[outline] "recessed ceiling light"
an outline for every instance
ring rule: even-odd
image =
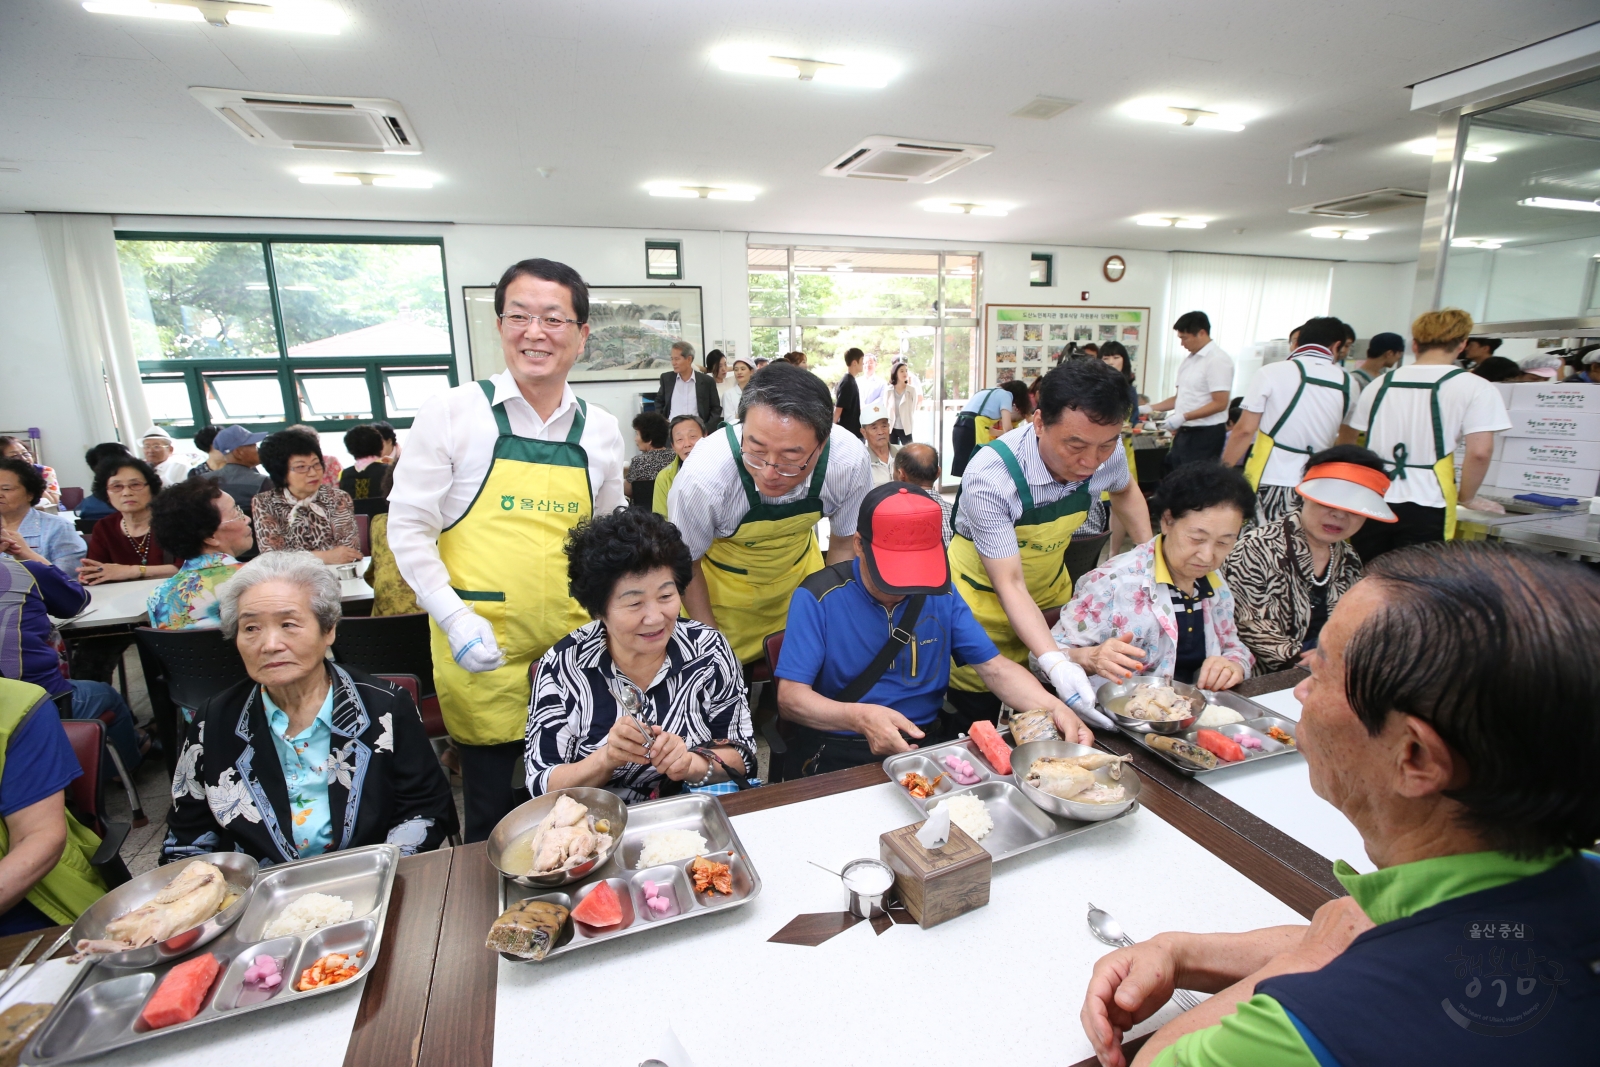
[[[1307,230],[1311,237],[1325,239],[1340,239],[1360,241],[1368,240],[1373,231],[1367,230],[1353,230],[1322,227]]]
[[[335,5],[317,0],[274,0],[270,3],[255,3],[238,0],[85,0],[82,8],[92,13],[208,23],[217,27],[244,26],[338,35],[347,19]]]
[[[1491,250],[1499,250],[1503,245],[1505,239],[1460,237],[1451,239],[1451,247],[1472,248]]]
[[[1204,229],[1210,220],[1205,218],[1147,215],[1136,216],[1134,220],[1138,225],[1154,227],[1173,227],[1189,229]]]
[[[1191,103],[1152,98],[1130,101],[1122,107],[1124,113],[1136,118],[1164,123],[1234,132],[1243,131],[1248,123],[1258,116],[1253,110],[1227,106],[1198,106]]]
[[[1013,205],[997,203],[960,202],[939,200],[921,201],[920,207],[929,212],[1003,217],[1008,215]]]
[[[1403,146],[1412,153],[1431,157],[1436,154],[1438,141],[1433,137],[1427,137],[1408,142]],[[1469,147],[1464,150],[1463,159],[1470,162],[1494,162],[1499,158],[1484,147]]]
[[[647,183],[645,187],[651,196],[675,198],[692,198],[739,201],[753,201],[759,190],[752,186],[736,185],[702,185],[687,183],[661,181]]]
[[[1575,200],[1545,197],[1531,197],[1517,201],[1518,205],[1525,206],[1573,211],[1594,212],[1600,212],[1600,201]]]
[[[882,88],[900,72],[900,64],[880,57],[829,54],[828,58],[806,58],[796,54],[796,50],[744,45],[726,45],[713,50],[712,58],[719,68],[727,72],[764,75],[822,83],[868,88]]]
[[[370,186],[393,188],[431,189],[437,181],[436,176],[420,172],[391,173],[323,170],[303,170],[297,172],[300,183],[315,185]]]

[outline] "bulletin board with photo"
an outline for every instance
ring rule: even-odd
[[[1070,342],[1080,346],[1120,341],[1127,349],[1136,374],[1143,380],[1148,346],[1149,308],[989,304],[985,305],[985,363],[981,388],[1016,380],[1030,384],[1054,366]]]

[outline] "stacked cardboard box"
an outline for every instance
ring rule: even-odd
[[[1496,437],[1494,456],[1484,483],[1500,491],[1496,495],[1534,493],[1585,498],[1595,496],[1600,477],[1600,384],[1517,383],[1508,387],[1511,394],[1508,406],[1512,427]]]

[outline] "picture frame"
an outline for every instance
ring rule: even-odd
[[[569,382],[652,380],[670,368],[671,343],[684,339],[694,346],[697,361],[704,356],[703,302],[701,286],[663,286],[590,286],[590,334],[585,349],[569,374]],[[470,371],[474,379],[481,379],[505,369],[500,333],[493,306],[494,286],[462,286],[468,329]]]
[[[1028,369],[1039,375],[1049,371],[1065,351],[1068,335],[1076,345],[1120,339],[1130,349],[1130,358],[1142,379],[1146,369],[1138,354],[1148,351],[1148,332],[1152,325],[1149,307],[1018,304],[985,304],[983,322],[983,375],[979,388],[1028,377]]]

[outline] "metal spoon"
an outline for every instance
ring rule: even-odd
[[[644,749],[648,756],[652,747],[653,739],[641,721],[639,715],[643,703],[636,688],[629,684],[620,680],[614,680],[612,691],[621,711],[635,726],[641,735]]]
[[[1106,945],[1113,947],[1133,947],[1136,943],[1127,936],[1119,922],[1107,912],[1099,909],[1090,902],[1087,918],[1087,925],[1092,935]],[[1187,990],[1175,989],[1172,1000],[1185,1012],[1199,1005],[1200,1000]]]
[[[0,988],[4,987],[18,968],[43,938],[45,934],[41,933],[31,939],[11,963],[0,978]]]

